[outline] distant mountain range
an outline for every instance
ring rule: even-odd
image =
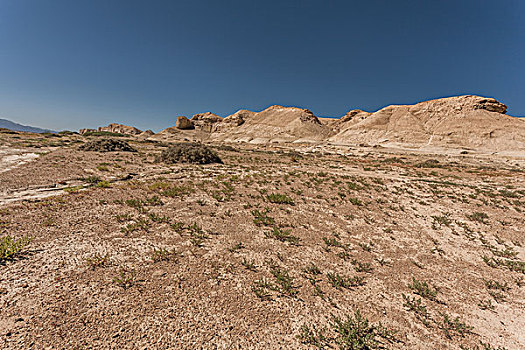
[[[4,128],[9,129],[15,131],[27,132],[38,133],[56,133],[56,131],[29,126],[22,125],[5,119],[0,119],[0,128]]]

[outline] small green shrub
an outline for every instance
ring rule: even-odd
[[[163,223],[170,223],[170,221],[169,217],[165,216],[161,216],[154,213],[148,213],[148,216],[152,222]]]
[[[351,204],[358,206],[362,206],[363,204],[361,200],[357,198],[353,197],[352,197],[348,199]]]
[[[493,305],[491,300],[489,299],[485,300],[481,300],[478,304],[481,310],[495,310],[495,306]]]
[[[485,280],[484,282],[486,287],[489,289],[494,289],[499,290],[505,292],[509,290],[510,290],[510,288],[506,282],[501,283],[497,281],[493,280]]]
[[[127,289],[131,287],[135,284],[136,280],[136,274],[135,269],[121,268],[119,271],[119,275],[113,278],[113,282],[125,289]]]
[[[371,252],[374,246],[374,244],[371,240],[369,243],[366,243],[360,242],[359,245],[364,251]]]
[[[327,247],[327,248],[332,247],[336,247],[345,248],[341,242],[337,239],[337,237],[324,237],[322,238]]]
[[[185,224],[182,222],[177,222],[170,225],[171,229],[172,229],[176,232],[180,234],[182,234],[185,229]]]
[[[418,280],[413,277],[412,282],[409,286],[409,288],[413,290],[414,293],[419,295],[424,298],[435,301],[436,300],[437,292],[438,292],[436,288],[431,288],[428,284],[427,282]]]
[[[471,214],[466,216],[470,219],[470,220],[486,224],[486,219],[488,219],[488,215],[486,213],[480,212],[474,212]]]
[[[272,193],[272,194],[267,195],[266,197],[269,202],[277,204],[283,204],[294,205],[294,200],[290,197],[285,194]]]
[[[450,227],[451,223],[452,225],[452,221],[449,217],[449,214],[447,213],[443,214],[445,215],[437,216],[432,216],[433,222],[432,226],[435,230],[439,226],[443,226]]]
[[[404,294],[402,294],[402,296],[405,302],[404,302],[403,306],[407,308],[409,311],[413,311],[416,315],[417,318],[421,321],[427,326],[429,326],[429,321],[430,315],[427,310],[426,305],[425,307],[422,303],[422,299],[416,299],[415,297],[411,297]]]
[[[270,291],[272,286],[271,285],[267,280],[263,279],[259,280],[257,280],[253,282],[251,288],[255,295],[262,300],[267,300],[271,298],[271,294]]]
[[[314,275],[318,275],[322,274],[321,269],[320,271],[319,267],[312,263],[310,265],[303,269],[303,271],[307,274]]]
[[[150,255],[151,260],[156,263],[159,262],[164,261],[168,261],[172,260],[176,258],[177,254],[175,250],[171,250],[171,251],[164,248],[159,248],[161,249],[154,249]]]
[[[228,251],[232,252],[232,253],[242,249],[245,248],[245,247],[242,242],[238,242],[238,243],[229,248],[228,247]]]
[[[297,288],[294,284],[294,278],[290,275],[288,271],[281,268],[277,266],[272,266],[270,272],[274,277],[276,281],[276,286],[273,286],[273,289],[279,292],[284,295],[295,296],[298,292]]]
[[[265,236],[268,238],[272,238],[278,240],[282,242],[288,242],[293,245],[297,245],[299,243],[300,239],[297,237],[292,235],[290,229],[286,230],[282,230],[278,227],[274,227],[272,231],[268,232],[265,232]]]
[[[516,260],[504,259],[492,257],[482,256],[483,261],[489,266],[495,268],[501,267],[505,267],[512,271],[523,273],[525,274],[525,263],[524,261]]]
[[[345,349],[360,350],[379,349],[384,348],[384,343],[393,341],[393,334],[380,324],[376,325],[370,323],[368,319],[362,316],[358,309],[353,316],[349,315],[344,319],[334,316],[331,325],[337,335],[336,342],[342,350]]]
[[[108,166],[104,164],[101,164],[97,166],[96,169],[100,171],[106,172],[110,170],[109,169]]]
[[[176,197],[182,197],[191,193],[195,191],[191,188],[186,186],[171,186],[161,191],[160,194],[163,196],[175,198]]]
[[[307,344],[312,345],[320,349],[324,348],[325,344],[330,340],[325,336],[326,328],[317,329],[315,325],[309,326],[305,324],[300,327],[300,333],[297,337],[303,344]]]
[[[129,224],[122,228],[121,227],[121,232],[125,234],[126,235],[140,230],[144,231],[148,231],[150,227],[150,224],[146,219],[142,218],[137,218],[134,222]]]
[[[473,347],[469,347],[462,345],[460,345],[460,349],[463,350],[508,350],[508,348],[500,346],[496,347],[488,343],[483,343],[481,340],[480,343],[481,347],[477,345],[476,345]]]
[[[100,177],[96,176],[89,176],[85,178],[82,178],[81,180],[91,184],[95,184],[95,186],[98,182],[102,181]]]
[[[19,256],[25,247],[31,242],[32,238],[26,236],[18,239],[9,235],[0,238],[0,263],[8,260],[12,260]]]
[[[97,268],[102,267],[108,266],[110,262],[110,257],[108,253],[104,255],[98,254],[100,253],[95,253],[93,256],[86,258],[86,262],[89,267],[94,270]]]
[[[197,223],[193,223],[193,224],[189,226],[186,228],[189,232],[190,236],[190,241],[194,246],[199,247],[204,243],[204,240],[208,238],[208,236]]]
[[[245,268],[251,271],[256,271],[256,265],[254,260],[249,261],[245,258],[243,258],[243,261],[241,263]]]
[[[131,199],[125,200],[125,204],[130,207],[134,208],[139,211],[137,212],[143,213],[147,212],[146,206],[160,206],[164,204],[161,199],[157,196],[152,196],[152,197],[141,199]]]
[[[267,215],[269,210],[267,209],[263,211],[255,210],[251,211],[251,212],[254,217],[253,221],[256,226],[273,226],[275,223],[275,219]]]
[[[75,193],[84,188],[84,186],[80,185],[78,186],[76,186],[64,188],[64,191],[68,193]]]
[[[373,272],[374,269],[370,263],[364,263],[360,262],[355,259],[354,259],[350,262],[354,265],[356,272],[362,272],[369,273]]]
[[[99,181],[96,185],[96,187],[101,188],[109,188],[110,186],[110,182],[108,181],[102,180],[104,181]]]
[[[355,276],[351,278],[345,277],[342,276],[337,273],[334,273],[328,272],[327,275],[328,280],[333,287],[338,288],[343,288],[347,289],[365,285],[364,277],[359,276]]]
[[[444,331],[447,338],[452,339],[452,336],[457,335],[463,337],[468,333],[472,331],[473,327],[468,325],[457,317],[453,318],[447,314],[441,313],[442,318],[441,322],[438,323],[438,327]]]

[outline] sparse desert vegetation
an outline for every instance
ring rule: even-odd
[[[127,152],[127,146],[107,152],[85,152],[102,136],[66,134],[55,137],[26,134],[4,134],[4,145],[42,153],[35,159],[0,174],[0,233],[0,347],[7,349],[55,347],[59,348],[112,347],[186,348],[331,349],[523,349],[525,248],[523,214],[525,210],[523,161],[461,154],[423,154],[402,150],[367,147],[324,147],[321,153],[306,145],[273,145],[168,143],[122,138],[135,152]]]
[[[0,350],[406,350],[525,350],[525,0],[489,1],[292,1],[0,0]]]

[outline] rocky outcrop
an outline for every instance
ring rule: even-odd
[[[204,112],[206,113],[201,113],[193,115],[191,119],[194,123],[199,123],[197,122],[204,123],[214,123],[219,122],[223,120],[224,119],[215,114],[210,112]]]
[[[321,125],[321,123],[317,117],[309,110],[307,109],[303,109],[303,111],[300,115],[299,117],[300,121],[308,123],[311,123]]]
[[[238,127],[245,123],[245,121],[251,118],[258,113],[246,110],[240,110],[235,113],[226,117],[219,122],[214,124],[213,132],[226,132],[235,130]]]
[[[146,139],[154,135],[155,133],[151,130],[147,130],[143,132],[137,136],[140,139]]]
[[[359,109],[355,109],[346,113],[345,116],[341,117],[339,120],[340,123],[346,123],[350,121],[362,120],[370,115],[371,113],[366,112]]]
[[[174,126],[175,128],[184,130],[189,129],[193,129],[194,127],[194,126],[193,122],[186,117],[184,116],[179,116]]]
[[[215,128],[215,124],[219,123],[223,121],[223,118],[220,117],[213,113],[209,112],[204,112],[206,113],[195,114],[191,119],[191,120],[195,127],[201,130],[202,131],[208,132],[212,132]]]
[[[483,109],[492,112],[500,113],[505,114],[507,110],[507,106],[502,103],[499,102],[492,98],[486,98],[484,99],[478,100],[474,105],[473,109]]]
[[[247,110],[239,110],[233,114],[228,116],[223,119],[223,122],[231,125],[238,126],[242,125],[247,120],[251,118],[257,114],[258,113]]]
[[[369,117],[373,113],[366,112],[359,109],[355,109],[348,112],[342,117],[337,120],[331,124],[332,128],[338,132],[340,132],[364,120]]]
[[[98,131],[96,129],[84,128],[79,130],[79,134],[83,135],[89,132],[94,132]]]
[[[142,131],[134,127],[115,123],[111,123],[106,127],[99,127],[98,130],[100,132],[107,132],[123,134],[128,135],[137,135],[142,133]]]

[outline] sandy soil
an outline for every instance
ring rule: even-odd
[[[188,164],[166,165],[154,161],[165,145],[158,143],[131,141],[138,153],[101,153],[80,151],[77,146],[87,140],[79,136],[49,137],[20,134],[0,135],[4,148],[18,149],[17,154],[41,153],[33,160],[0,173],[0,236],[32,237],[32,241],[16,259],[0,262],[0,349],[54,348],[177,349],[284,349],[341,348],[333,317],[347,318],[357,310],[374,325],[380,324],[393,333],[388,339],[375,335],[389,349],[493,349],[482,345],[512,349],[525,349],[525,235],[525,177],[523,158],[442,152],[438,154],[384,148],[294,145],[294,149],[283,146],[213,145],[225,164],[197,165]],[[427,282],[427,294],[417,284]],[[50,197],[35,198],[39,191]]]

